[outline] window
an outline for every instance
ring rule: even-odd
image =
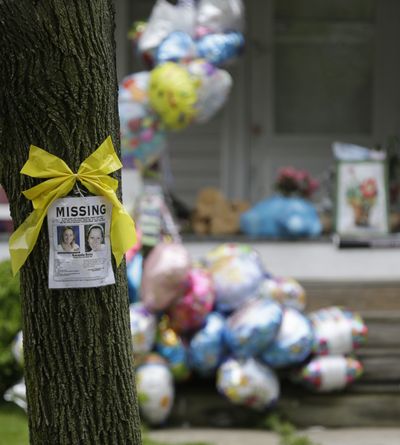
[[[280,0],[275,2],[274,19],[274,83],[275,91],[274,114],[275,119],[274,128],[276,134],[370,134],[372,130],[372,123],[374,19],[375,15],[374,1],[346,0],[330,2],[323,2],[316,0]]]

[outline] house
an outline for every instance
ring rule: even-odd
[[[400,1],[393,0],[244,0],[246,11],[246,49],[244,55],[228,68],[233,77],[234,85],[228,103],[208,124],[193,126],[179,133],[169,135],[168,150],[173,178],[171,186],[175,194],[191,207],[199,190],[207,186],[219,187],[229,198],[246,199],[254,203],[270,195],[277,168],[290,165],[309,170],[313,176],[320,177],[334,165],[331,147],[334,141],[344,141],[368,147],[386,147],[391,138],[400,134],[400,59],[399,54],[400,30]],[[360,353],[366,368],[364,380],[345,396],[327,399],[302,395],[301,404],[308,409],[298,411],[299,401],[294,397],[286,401],[285,412],[299,424],[352,425],[395,424],[400,412],[398,400],[400,368],[399,342],[400,290],[399,249],[365,249],[337,250],[329,240],[312,242],[254,242],[274,274],[294,276],[305,286],[309,300],[309,309],[338,304],[349,306],[363,315],[370,329],[370,342]],[[148,0],[119,0],[117,6],[117,56],[119,78],[142,69],[127,37],[127,31],[134,21],[147,19],[155,2]],[[187,241],[187,246],[194,255],[200,255],[221,241],[217,240],[205,242]],[[372,409],[365,408],[371,402]]]
[[[400,60],[398,55],[400,4],[397,0],[333,0],[326,2],[315,0],[244,0],[246,16],[246,46],[244,55],[228,68],[233,77],[234,85],[229,101],[220,113],[207,124],[195,125],[179,133],[170,135],[168,148],[174,180],[171,187],[178,197],[191,206],[199,190],[206,186],[218,186],[229,198],[246,199],[254,202],[269,195],[278,167],[289,165],[304,168],[319,177],[334,164],[331,148],[333,141],[345,141],[369,147],[385,147],[391,137],[398,136],[400,124]],[[119,78],[142,68],[126,36],[129,28],[135,20],[147,20],[155,2],[150,0],[118,0],[117,5],[117,60]]]

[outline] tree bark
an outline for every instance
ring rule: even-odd
[[[18,173],[28,157],[29,144],[34,144],[64,159],[73,171],[110,135],[119,154],[119,122],[117,108],[117,89],[114,32],[114,11],[110,0],[17,0],[0,0],[0,154],[0,180],[9,198],[12,218],[17,228],[33,209],[20,192],[41,182]],[[132,349],[129,328],[128,300],[125,267],[114,268],[117,284],[100,288],[61,290],[48,290],[48,261],[49,241],[45,222],[35,247],[21,271],[21,298],[23,322],[25,373],[27,391],[30,440],[33,445],[65,445],[86,444],[117,445],[141,443],[140,425],[134,379]]]

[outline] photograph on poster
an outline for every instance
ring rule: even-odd
[[[105,224],[93,224],[85,225],[86,252],[100,252],[105,250],[105,239],[104,235],[105,231]]]
[[[58,239],[57,250],[59,252],[67,252],[71,253],[80,251],[79,230],[79,226],[76,225],[72,226],[67,226],[61,225],[57,227],[57,241]]]

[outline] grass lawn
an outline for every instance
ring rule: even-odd
[[[22,409],[11,403],[2,403],[0,406],[0,445],[28,445],[28,428],[26,415]]]
[[[22,409],[11,403],[2,403],[0,406],[0,445],[28,445],[28,428],[26,415]],[[168,445],[163,443],[153,441],[148,438],[144,432],[143,445]],[[185,444],[188,445],[208,445],[210,444],[196,443]]]

